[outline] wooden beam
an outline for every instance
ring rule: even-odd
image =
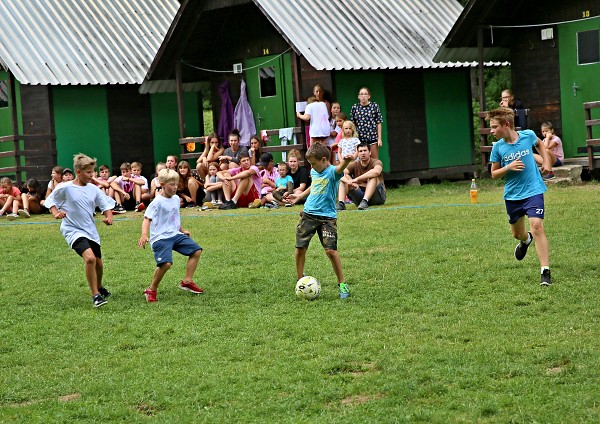
[[[185,138],[186,129],[185,120],[184,97],[183,84],[182,79],[181,60],[177,60],[175,64],[176,84],[177,102],[178,108],[179,124],[180,134],[180,138]]]

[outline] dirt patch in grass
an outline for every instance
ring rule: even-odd
[[[341,401],[342,405],[348,405],[352,406],[359,405],[366,403],[372,400],[377,400],[383,398],[385,394],[379,393],[380,394],[368,395],[356,395],[345,398]]]

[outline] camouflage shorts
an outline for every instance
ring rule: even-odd
[[[334,218],[330,218],[312,215],[305,213],[301,213],[300,216],[301,216],[296,229],[296,248],[308,248],[310,242],[315,233],[317,233],[323,247],[329,250],[337,250],[337,220]]]

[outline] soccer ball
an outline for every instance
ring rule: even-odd
[[[298,280],[295,290],[296,296],[301,299],[312,300],[316,299],[319,296],[321,288],[319,281],[315,278],[310,276],[304,276]]]

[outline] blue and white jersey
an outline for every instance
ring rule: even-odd
[[[490,157],[490,162],[498,162],[503,167],[520,158],[526,167],[521,171],[515,171],[509,170],[506,176],[506,181],[504,191],[504,200],[522,200],[546,192],[547,188],[538,169],[534,156],[534,147],[538,138],[533,131],[529,130],[516,131],[520,135],[515,143],[507,143],[503,138],[493,145],[492,151]]]

